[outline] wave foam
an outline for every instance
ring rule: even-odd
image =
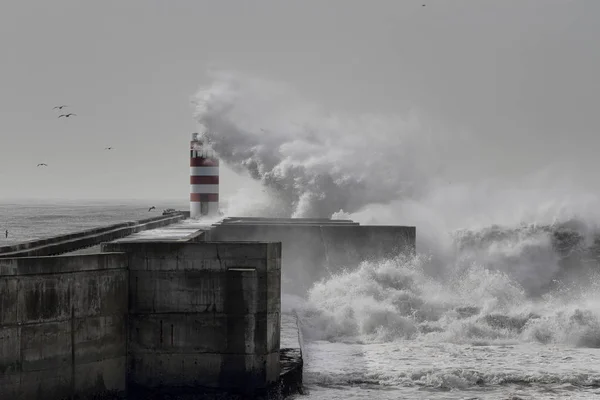
[[[600,206],[597,196],[569,182],[569,177],[551,168],[513,182],[491,177],[465,183],[444,173],[464,158],[470,143],[429,126],[416,112],[403,117],[392,115],[351,115],[327,113],[285,84],[238,74],[219,72],[212,74],[213,81],[195,95],[196,117],[220,157],[230,166],[261,183],[265,191],[254,197],[242,192],[230,201],[228,213],[273,216],[350,218],[362,223],[415,225],[418,229],[417,244],[420,256],[362,264],[358,269],[339,273],[315,285],[307,294],[306,304],[294,306],[302,309],[308,337],[340,341],[441,340],[472,343],[528,341],[598,347],[599,311],[595,276],[598,268],[594,248],[600,220]],[[472,150],[473,157],[480,155],[481,148]]]

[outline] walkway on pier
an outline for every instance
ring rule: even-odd
[[[137,221],[131,221],[57,236],[24,242],[13,245],[0,247],[0,258],[28,257],[37,256],[46,256],[64,254],[74,252],[83,249],[95,247],[104,242],[108,242],[149,230],[159,229],[183,221],[185,217],[181,212]]]

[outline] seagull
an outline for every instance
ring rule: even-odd
[[[48,166],[48,165],[44,163],[40,163],[36,165],[38,166],[36,167],[44,166]]]
[[[71,116],[76,116],[76,114],[72,113],[68,113],[70,114],[62,114],[58,116],[58,118],[63,117],[67,117],[67,118]]]
[[[149,212],[154,209],[156,208],[153,206],[149,208],[148,211]]]
[[[56,109],[63,110],[61,109],[69,106],[65,105],[60,105],[62,106],[56,106],[52,108],[54,109]]]
[[[106,147],[105,150],[111,150],[114,148],[112,147]]]

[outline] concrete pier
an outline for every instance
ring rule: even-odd
[[[415,251],[415,227],[362,226],[356,222],[306,219],[227,218],[223,220],[184,220],[185,213],[172,213],[162,217],[126,223],[0,248],[0,398],[43,399],[47,400],[125,395],[129,398],[160,398],[161,394],[176,394],[190,399],[210,398],[217,390],[252,397],[275,398],[302,391],[302,339],[296,316],[289,314],[281,315],[282,271],[288,278],[287,293],[301,293],[317,279],[363,261]]]
[[[119,394],[125,392],[126,360],[127,259],[124,254],[106,253],[86,256],[37,257],[12,259],[0,259],[0,399],[60,399],[75,396]]]
[[[129,261],[129,388],[137,391],[152,389],[197,391],[201,388],[226,388],[230,391],[250,394],[265,390],[279,379],[280,291],[281,245],[277,243],[214,243],[138,242],[133,239],[104,244],[103,251],[127,253]]]

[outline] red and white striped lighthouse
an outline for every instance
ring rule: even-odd
[[[193,133],[190,149],[190,182],[191,186],[190,199],[190,218],[198,218],[202,216],[210,216],[217,215],[219,211],[219,161],[215,153],[209,146],[205,146],[198,133]]]

